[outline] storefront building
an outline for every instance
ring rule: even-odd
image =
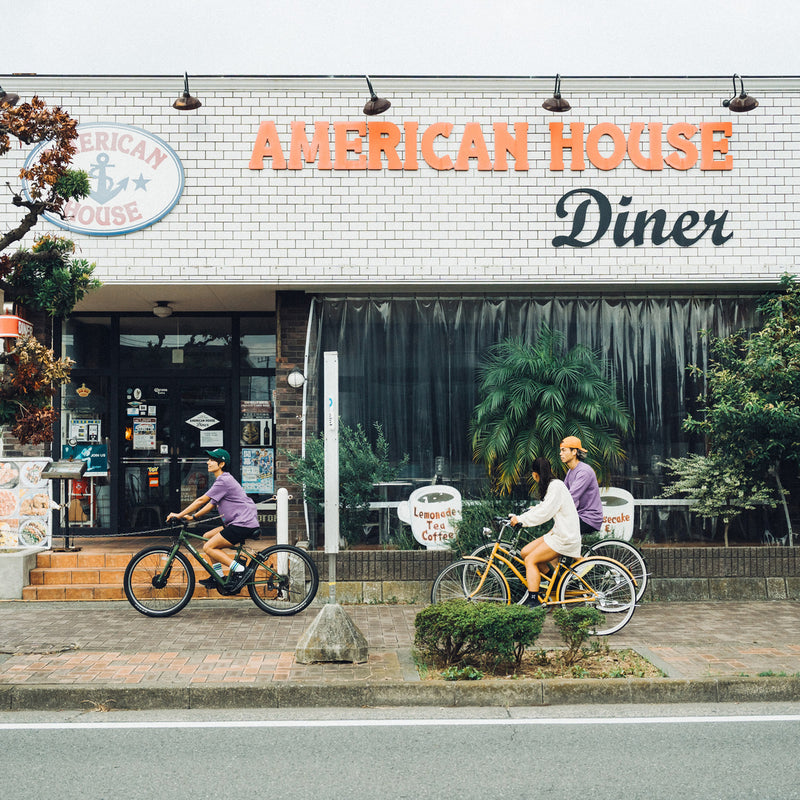
[[[561,91],[572,107],[563,114],[541,108],[554,89],[552,78],[375,78],[375,89],[392,103],[382,116],[364,116],[364,78],[190,77],[190,87],[203,106],[183,113],[171,107],[184,85],[179,78],[1,76],[3,88],[61,106],[80,122],[76,165],[88,171],[94,192],[68,208],[69,220],[43,221],[23,244],[46,232],[69,236],[104,285],[85,299],[55,337],[56,346],[77,362],[66,389],[54,457],[82,453],[95,461],[71,521],[99,533],[150,530],[206,488],[205,449],[221,446],[232,452],[234,473],[271,516],[268,499],[279,485],[291,490],[293,538],[303,538],[304,516],[283,450],[299,452],[304,438],[317,430],[322,353],[339,351],[341,417],[350,425],[380,423],[397,457],[408,452],[407,482],[448,479],[468,494],[479,489],[483,471],[472,462],[467,425],[477,399],[475,372],[489,346],[508,336],[534,340],[543,323],[565,334],[568,345],[586,344],[607,357],[635,423],[624,471],[614,479],[641,500],[659,494],[661,461],[693,447],[680,425],[702,387],[691,382],[685,367],[707,360],[703,329],[721,335],[755,324],[757,299],[797,266],[800,163],[793,144],[800,127],[797,78],[746,78],[758,108],[735,114],[721,103],[731,95],[731,78],[564,78]],[[0,177],[13,185],[30,152],[22,147],[0,159]],[[0,224],[11,227],[15,208],[2,205]],[[307,379],[299,389],[286,380],[296,370]]]

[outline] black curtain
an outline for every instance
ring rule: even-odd
[[[755,324],[757,296],[664,296],[452,297],[321,297],[316,301],[314,321],[315,367],[320,371],[323,351],[335,350],[339,353],[341,418],[347,425],[380,423],[397,459],[407,452],[410,459],[406,477],[431,480],[435,471],[434,458],[444,457],[445,476],[460,483],[466,495],[483,480],[483,468],[473,463],[467,424],[478,401],[476,369],[490,346],[508,336],[534,341],[542,323],[564,333],[566,346],[587,345],[609,361],[622,399],[633,414],[634,430],[626,444],[627,460],[622,475],[615,476],[614,484],[630,490],[639,498],[655,497],[661,488],[659,461],[699,447],[682,429],[682,422],[703,389],[687,372],[687,364],[707,365],[707,340],[699,334],[705,329],[720,337]]]

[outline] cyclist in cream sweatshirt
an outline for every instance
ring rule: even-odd
[[[540,525],[552,519],[553,527],[548,533],[525,546],[521,552],[526,568],[526,579],[529,594],[526,604],[533,607],[542,605],[538,594],[541,578],[540,566],[561,556],[579,557],[581,553],[581,541],[580,522],[574,502],[564,482],[555,478],[548,459],[540,457],[533,461],[532,477],[539,486],[543,501],[519,515],[511,515],[510,521],[513,526],[520,524],[526,527]]]

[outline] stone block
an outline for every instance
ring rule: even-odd
[[[672,602],[705,600],[709,599],[708,580],[704,578],[651,578],[648,584],[648,600],[655,601],[668,601]]]
[[[383,599],[383,584],[379,581],[364,581],[362,585],[362,594],[364,603],[380,603]]]
[[[36,566],[37,553],[41,552],[39,548],[25,548],[17,550],[7,549],[0,551],[0,600],[8,600],[21,599],[23,587],[28,585],[31,570]]]
[[[337,603],[354,604],[359,604],[364,602],[364,589],[362,581],[336,581],[336,599]],[[327,596],[328,584],[321,582],[318,596],[324,591],[324,600],[327,600]]]
[[[788,599],[786,579],[781,577],[776,577],[772,578],[768,577],[766,580],[767,599],[772,600],[784,600]]]
[[[787,599],[792,600],[800,600],[800,577],[787,577],[786,581]]]
[[[338,603],[325,605],[303,634],[296,648],[295,655],[298,663],[337,662],[362,663],[368,661],[368,648],[366,638]]]
[[[709,578],[709,599],[714,600],[754,601],[767,599],[766,583],[764,578],[742,577],[726,577],[724,578]]]
[[[427,603],[430,601],[430,585],[424,581],[383,581],[383,602],[397,602],[410,604]]]

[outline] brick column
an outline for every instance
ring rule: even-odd
[[[276,488],[286,487],[292,496],[289,506],[289,533],[290,543],[306,538],[302,499],[302,488],[293,482],[291,466],[287,457],[279,451],[285,450],[300,456],[302,441],[303,390],[290,387],[287,380],[289,374],[295,369],[303,372],[307,329],[311,298],[302,292],[278,292],[276,300],[276,314],[277,340],[275,408],[276,420]],[[308,397],[309,405],[307,412],[307,437],[316,431],[316,398]]]

